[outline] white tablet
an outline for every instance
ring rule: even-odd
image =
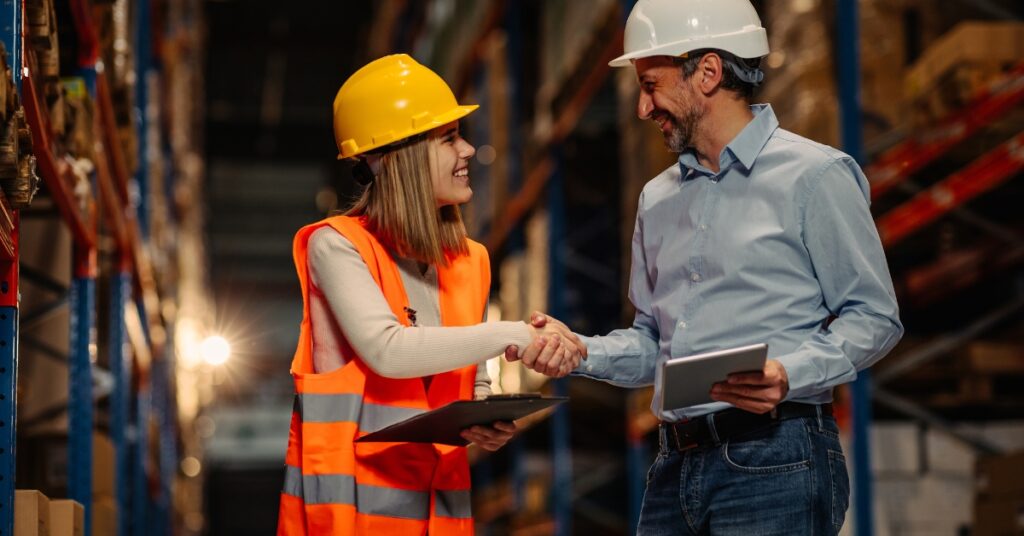
[[[662,411],[669,411],[711,402],[710,391],[714,383],[725,381],[731,373],[759,371],[763,370],[767,357],[767,344],[762,343],[747,346],[670,359],[662,363],[661,385],[662,401]]]

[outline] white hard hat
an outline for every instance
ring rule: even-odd
[[[638,0],[627,19],[624,34],[624,54],[608,63],[613,67],[628,67],[635,59],[654,56],[680,56],[693,50],[710,48],[726,51],[740,58],[761,58],[769,53],[767,35],[755,10],[748,0]]]

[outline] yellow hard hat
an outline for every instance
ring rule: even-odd
[[[378,148],[430,130],[461,118],[478,109],[477,105],[459,105],[452,91],[440,77],[405,54],[396,54],[377,59],[358,70],[343,84],[336,96],[333,106],[335,136],[339,151],[338,159],[350,158]]]

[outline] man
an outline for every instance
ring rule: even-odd
[[[610,65],[635,67],[640,87],[637,116],[656,122],[679,162],[650,181],[641,193],[633,241],[629,297],[637,310],[633,326],[599,337],[584,337],[589,357],[573,374],[630,387],[656,384],[653,407],[658,409],[662,395],[655,381],[659,362],[674,357],[762,342],[769,344],[769,359],[761,372],[732,375],[711,389],[712,403],[660,413],[660,453],[650,471],[638,530],[638,534],[835,534],[841,528],[848,504],[849,482],[831,406],[832,390],[884,356],[899,340],[903,331],[883,251],[868,206],[868,184],[860,168],[848,155],[781,129],[770,106],[747,104],[753,89],[764,77],[757,64],[768,52],[767,38],[756,12],[747,0],[639,0],[625,25],[625,54]],[[557,375],[559,361],[537,344],[518,355],[529,367]],[[558,321],[542,315],[534,325]]]

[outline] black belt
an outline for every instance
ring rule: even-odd
[[[831,403],[820,405],[806,404],[794,402],[784,402],[770,412],[763,414],[757,414],[734,408],[723,410],[709,415],[699,416],[689,420],[675,423],[663,422],[659,425],[664,429],[664,437],[670,448],[682,451],[700,447],[713,446],[737,436],[762,430],[779,421],[796,418],[831,416],[833,412]]]

